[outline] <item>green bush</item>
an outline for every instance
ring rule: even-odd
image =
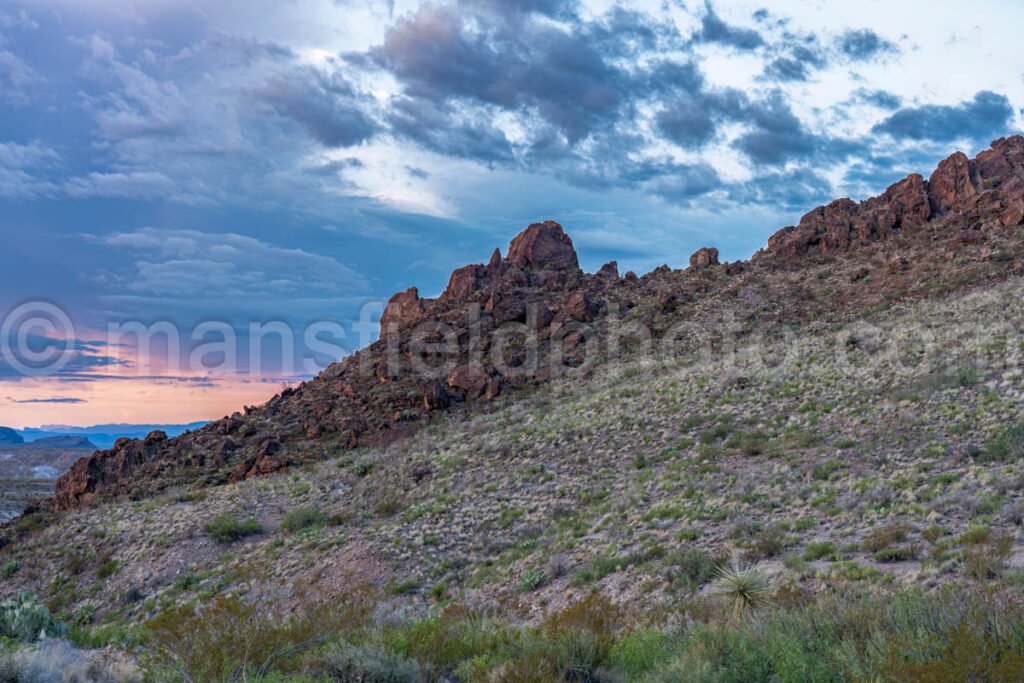
[[[522,578],[521,585],[523,592],[530,592],[536,590],[541,587],[547,582],[548,578],[543,569],[535,569],[527,572]]]
[[[250,518],[241,520],[231,515],[221,515],[208,522],[205,528],[208,535],[219,543],[230,543],[251,535],[262,533],[262,527],[257,520]]]
[[[1016,424],[1005,428],[987,443],[978,459],[987,462],[1004,462],[1024,459],[1024,424]]]
[[[4,565],[0,569],[0,578],[7,580],[14,576],[21,568],[21,563],[16,559],[12,559],[3,564]]]
[[[286,514],[281,524],[282,531],[290,532],[294,532],[317,526],[322,526],[327,523],[327,519],[318,506],[307,506],[293,510]]]

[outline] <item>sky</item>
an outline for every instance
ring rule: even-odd
[[[622,271],[646,272],[663,263],[681,268],[696,248],[716,245],[726,259],[749,258],[774,231],[834,197],[867,198],[911,172],[926,173],[957,148],[972,154],[1024,126],[1024,51],[1019,49],[1024,3],[1012,0],[900,2],[605,0],[134,0],[2,0],[0,9],[0,425],[203,421],[261,401],[372,340],[384,300],[413,284],[426,296],[441,292],[455,266],[483,261],[531,221],[557,219],[572,237],[585,270],[616,258]]]

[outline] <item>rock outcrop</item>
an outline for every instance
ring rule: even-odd
[[[559,224],[552,220],[531,225],[511,242],[508,252],[508,261],[513,265],[522,269],[542,270],[546,269],[561,270],[579,268],[578,259],[572,241]]]
[[[691,268],[697,270],[702,270],[713,265],[719,265],[719,252],[717,248],[709,247],[703,247],[690,256],[689,263]]]
[[[76,462],[67,473],[58,479],[55,495],[55,503],[59,509],[69,509],[83,504],[87,504],[99,493],[112,484],[125,481],[144,464],[151,461],[160,453],[169,440],[163,431],[153,431],[144,440],[123,438],[118,440],[110,451],[106,451],[102,455],[82,459]]]
[[[887,241],[895,235],[916,231],[933,221],[946,221],[947,225],[963,229],[987,221],[1006,227],[1018,226],[1024,218],[1024,137],[1015,136],[994,141],[993,146],[972,160],[960,151],[941,161],[927,182],[916,173],[889,187],[882,195],[857,203],[849,199],[841,199],[808,212],[796,226],[784,228],[768,239],[768,250],[782,261],[795,261],[808,254],[833,255],[861,245]]]

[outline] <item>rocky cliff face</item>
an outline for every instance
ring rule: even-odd
[[[618,357],[643,343],[621,342],[620,325],[643,329],[648,337],[660,338],[690,324],[672,343],[693,344],[722,324],[723,311],[748,332],[779,322],[788,324],[875,306],[901,297],[933,295],[968,282],[1002,277],[1023,270],[1024,249],[1018,228],[1024,218],[1024,137],[1000,139],[973,161],[958,153],[941,163],[928,180],[913,174],[876,197],[857,203],[845,198],[807,213],[797,226],[784,228],[769,239],[768,249],[747,262],[720,264],[716,248],[700,248],[682,271],[663,266],[642,277],[630,272],[621,277],[613,261],[594,274],[583,273],[570,237],[552,221],[531,225],[511,242],[504,257],[496,248],[488,262],[455,269],[441,297],[423,300],[415,287],[392,296],[381,319],[381,340],[325,370],[318,378],[283,392],[267,402],[171,440],[157,432],[142,440],[120,440],[114,448],[80,461],[58,482],[54,508],[68,510],[104,496],[144,497],[171,485],[209,486],[271,473],[340,448],[386,444],[429,422],[436,414],[493,401],[514,390],[525,391],[593,362]]]

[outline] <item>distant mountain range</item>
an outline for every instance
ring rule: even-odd
[[[26,443],[35,443],[42,439],[53,439],[57,437],[85,437],[86,441],[79,446],[69,445],[65,447],[93,447],[101,449],[111,448],[118,438],[144,438],[147,434],[157,430],[165,432],[169,437],[177,436],[187,431],[194,430],[204,426],[208,422],[195,422],[190,424],[176,425],[120,424],[104,424],[85,427],[65,425],[43,425],[37,428],[26,428],[19,430],[9,430],[23,438]]]

